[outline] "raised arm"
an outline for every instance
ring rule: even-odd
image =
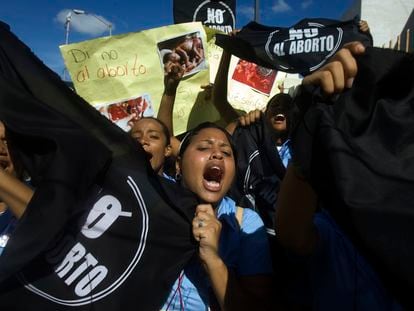
[[[176,63],[170,63],[166,65],[165,71],[166,70],[164,78],[164,91],[161,100],[160,106],[158,112],[157,118],[161,120],[167,127],[170,133],[171,137],[172,154],[175,156],[178,154],[179,144],[179,140],[174,136],[173,125],[173,112],[177,89],[180,82],[183,76],[184,72],[184,68],[180,65]]]
[[[228,86],[227,88],[228,80],[228,74],[230,63],[231,58],[231,54],[225,51],[223,51],[218,69],[215,80],[214,84],[213,95],[213,102],[216,108],[225,121],[229,124],[236,120],[239,116],[235,110],[230,104],[227,100]]]
[[[317,234],[313,222],[313,216],[317,207],[317,198],[316,194],[310,185],[301,174],[300,167],[290,163],[280,189],[278,197],[276,213],[275,229],[282,245],[300,254],[310,254],[314,249],[315,243],[317,239]],[[324,93],[328,96],[341,92],[345,89],[351,87],[357,72],[357,65],[354,56],[363,53],[365,49],[363,45],[358,42],[354,42],[344,46],[332,59],[329,63],[303,80],[302,84],[309,85],[319,86]]]
[[[160,106],[158,112],[157,118],[161,120],[167,127],[173,136],[173,112],[175,99],[178,86],[184,73],[184,68],[180,65],[176,63],[171,63],[166,64],[164,79],[164,91],[161,100]]]

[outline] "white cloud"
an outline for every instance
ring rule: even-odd
[[[253,19],[254,17],[254,8],[252,6],[248,6],[242,5],[237,9],[240,14],[250,19]]]
[[[277,0],[277,1],[272,7],[272,11],[275,13],[279,13],[286,12],[291,10],[291,7],[284,1],[286,0]]]
[[[306,0],[301,3],[301,8],[303,9],[307,9],[309,7],[313,4],[313,1],[311,0]]]
[[[110,22],[102,16],[91,13],[81,14],[76,14],[72,11],[70,22],[70,27],[72,31],[76,31],[80,33],[96,36],[96,35],[100,35],[104,33],[108,33],[108,24],[112,24],[112,30],[115,30],[115,25]],[[59,12],[56,17],[56,21],[64,25],[65,25],[68,15],[71,10],[65,9]],[[101,19],[102,21],[98,20]]]

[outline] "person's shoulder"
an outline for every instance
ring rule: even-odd
[[[333,253],[354,253],[356,250],[353,244],[344,232],[338,225],[327,210],[322,209],[320,212],[315,213],[313,221],[315,227],[317,232],[318,238],[315,253],[326,253],[324,252]]]
[[[336,233],[342,235],[341,233],[342,233],[338,226],[334,220],[331,216],[328,211],[322,209],[316,213],[315,214],[313,220],[313,222],[315,226],[319,232],[320,235],[328,234],[331,235]]]
[[[243,208],[243,214],[241,228],[243,232],[247,233],[251,233],[256,231],[260,228],[264,228],[264,224],[261,218],[257,212],[249,208]]]

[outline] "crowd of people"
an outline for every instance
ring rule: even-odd
[[[198,256],[191,260],[177,278],[161,310],[403,310],[385,288],[372,265],[357,249],[346,234],[324,208],[318,205],[318,197],[292,156],[291,140],[294,127],[300,120],[299,109],[293,97],[282,92],[270,99],[264,112],[256,110],[240,116],[227,101],[227,79],[231,55],[224,50],[213,88],[213,103],[228,125],[226,129],[209,122],[203,123],[192,129],[180,140],[173,133],[173,115],[175,96],[179,84],[190,64],[202,58],[197,52],[195,39],[190,38],[194,57],[188,60],[178,48],[165,56],[165,69],[164,90],[157,117],[144,117],[134,122],[130,135],[144,148],[154,173],[189,190],[196,195],[200,204],[196,206],[192,226],[192,235],[198,246]],[[19,166],[7,141],[7,129],[0,125],[0,199],[0,252],[5,246],[15,224],[22,215],[34,192]],[[303,79],[302,86],[318,86],[326,97],[332,96],[352,87],[353,80],[357,73],[356,56],[364,53],[365,47],[356,41],[345,46],[333,56],[327,64]],[[179,59],[185,59],[184,65]]]

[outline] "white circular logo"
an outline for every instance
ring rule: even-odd
[[[66,230],[67,234],[34,265],[43,271],[48,268],[51,272],[45,277],[43,273],[41,278],[37,277],[32,265],[19,275],[19,279],[24,285],[26,289],[55,303],[68,306],[80,306],[95,302],[109,295],[122,285],[134,269],[142,257],[146,244],[149,227],[149,216],[140,189],[132,178],[128,176],[126,182],[130,189],[120,202],[118,195],[109,193],[101,194],[87,214],[80,231],[78,226],[76,232],[71,233],[70,229]],[[115,265],[110,262],[116,257]]]
[[[222,31],[222,32],[229,33],[235,29],[235,16],[232,10],[227,4],[222,1],[216,1],[206,0],[199,5],[196,9],[193,16],[193,21],[201,21],[205,26]]]

